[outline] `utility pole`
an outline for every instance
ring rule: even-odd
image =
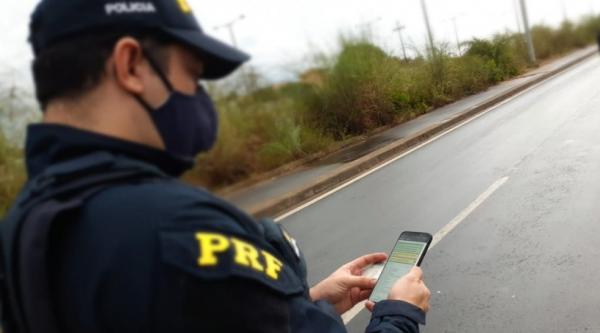
[[[238,43],[233,26],[246,18],[243,14],[231,21],[213,28],[216,31],[223,29],[227,29],[230,37],[231,44],[236,48],[238,48]],[[239,79],[246,94],[250,93],[255,88],[252,81],[252,74],[248,71],[246,66],[242,66],[239,71]]]
[[[218,30],[225,28],[228,30],[230,37],[231,42],[233,46],[237,48],[239,46],[238,45],[234,30],[234,25],[241,21],[245,19],[245,15],[240,15],[239,17],[227,23],[223,24],[219,26],[215,26],[214,29],[215,31]]]
[[[458,29],[457,21],[457,17],[452,17],[451,19],[453,23],[456,40],[458,53],[459,56],[462,55],[462,50],[459,36]]]
[[[563,16],[563,20],[564,22],[568,21],[568,15],[566,5],[564,0],[561,0],[562,12]]]
[[[404,41],[402,33],[403,31],[406,27],[397,22],[396,24],[396,28],[393,31],[398,33],[399,35],[401,45],[403,54],[404,61],[406,61],[408,60],[406,50]]]
[[[513,3],[514,11],[517,24],[517,29],[519,34],[523,34],[522,24],[521,19],[521,14],[519,10],[519,3],[518,5],[519,0],[514,0]]]
[[[520,0],[521,10],[525,32],[528,49],[529,59],[531,64],[535,64],[537,61],[534,47],[530,29],[527,8],[525,0]]]
[[[421,0],[421,5],[427,30],[431,55],[435,55],[435,48],[433,34],[429,18],[429,16],[425,0]]]

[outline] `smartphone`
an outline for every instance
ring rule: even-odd
[[[423,259],[432,241],[432,237],[429,233],[411,232],[403,232],[400,236],[398,240],[390,254],[376,285],[369,299],[375,303],[387,299],[391,289],[398,280],[405,275],[415,266],[420,266]]]

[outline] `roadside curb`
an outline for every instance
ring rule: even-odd
[[[442,123],[434,125],[419,132],[412,136],[391,143],[339,168],[317,178],[309,184],[288,193],[278,198],[272,199],[247,209],[248,213],[260,218],[277,216],[337,187],[370,170],[404,152],[458,125],[467,121],[506,100],[532,87],[557,75],[597,54],[596,49],[551,71],[541,74],[537,77],[488,100],[474,107],[468,109]]]

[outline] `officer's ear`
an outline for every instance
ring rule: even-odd
[[[114,71],[115,81],[119,86],[130,94],[139,95],[143,95],[148,88],[148,84],[155,79],[151,72],[148,62],[144,58],[142,46],[136,39],[129,37],[123,37],[117,41],[113,49],[112,59]]]

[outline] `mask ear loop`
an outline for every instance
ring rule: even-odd
[[[150,65],[170,92],[174,92],[174,88],[173,86],[159,66],[158,63],[150,53],[146,49],[142,49],[144,54],[146,57]]]
[[[172,85],[164,73],[160,68],[157,61],[154,58],[146,49],[142,49],[143,53],[148,61],[148,62],[152,68],[159,77],[170,93],[174,93],[174,89]],[[147,103],[142,97],[138,95],[133,95],[143,107],[150,113],[154,112],[154,108]]]

